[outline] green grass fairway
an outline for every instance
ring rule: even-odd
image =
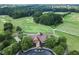
[[[70,51],[75,50],[79,51],[79,36],[71,35],[70,34],[58,31],[56,31],[56,34],[60,36],[65,36],[67,39],[68,50]]]
[[[70,14],[65,17],[64,18],[64,23],[60,25],[56,28],[57,30],[56,29],[56,34],[61,35],[59,36],[64,36],[68,39],[67,40],[69,51],[76,50],[78,50],[79,52],[79,13],[72,13]]]
[[[17,19],[12,19],[11,17],[4,15],[6,16],[2,15],[4,16],[0,16],[0,32],[3,28],[3,24],[6,22],[10,22],[14,24],[16,26],[20,26],[23,30],[25,32],[35,32],[33,33],[42,32],[47,33],[52,31],[52,28],[48,26],[37,24],[33,22],[33,18],[31,17],[25,17]]]
[[[79,13],[71,13],[71,14],[65,17],[64,19],[64,23],[62,24],[57,27],[58,30],[61,31],[74,35],[79,36]]]

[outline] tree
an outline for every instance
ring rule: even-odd
[[[20,15],[23,13],[21,10],[16,9],[12,11],[10,15],[11,17],[15,19],[20,17],[24,15]]]
[[[40,20],[39,17],[34,17],[34,21],[35,23],[39,23]]]
[[[16,27],[16,31],[22,31],[22,28],[18,26]]]
[[[10,45],[10,41],[8,40],[4,40],[3,42],[4,48]]]
[[[2,50],[2,54],[7,55],[13,55],[17,53],[20,49],[20,48],[19,44],[15,42],[15,43],[12,44]]]
[[[4,26],[4,31],[8,33],[11,33],[13,29],[13,24],[11,23],[5,23]]]
[[[5,41],[5,38],[3,34],[0,34],[0,41],[1,43],[4,39]]]
[[[14,38],[9,35],[3,35],[1,39],[3,40],[0,42],[0,50],[1,50],[13,43],[15,42],[17,42],[13,39]]]
[[[16,54],[20,49],[20,44],[15,42],[12,44],[12,51],[13,53],[11,54]]]
[[[54,52],[59,55],[63,55],[65,50],[64,49],[61,45],[57,45],[59,46],[55,46],[53,49]]]
[[[64,37],[59,37],[58,40],[59,43],[62,42],[66,43],[67,41],[66,37],[62,36]]]
[[[0,42],[0,51],[5,47],[4,44],[4,42]]]
[[[42,12],[40,11],[36,11],[33,16],[34,17],[38,17],[42,15]]]
[[[21,44],[21,48],[22,52],[24,50],[26,50],[32,47],[32,39],[30,37],[26,37],[22,39]]]
[[[7,47],[2,50],[2,54],[5,55],[12,55],[13,54],[12,50],[12,46],[9,46]]]
[[[17,34],[18,32],[18,36],[21,40],[23,37],[23,32],[21,27],[17,26],[16,29]]]
[[[45,47],[49,48],[53,48],[56,44],[56,38],[53,36],[49,38],[45,41]]]
[[[0,34],[0,42],[2,42],[6,40],[10,40],[14,38],[9,34],[3,33],[5,34]]]
[[[58,40],[57,45],[60,45],[64,47],[65,50],[67,47],[67,39],[64,37],[59,37]]]
[[[71,12],[75,12],[77,10],[74,8],[70,8],[69,11]]]
[[[62,19],[61,15],[57,14],[54,14],[53,16],[54,20],[53,18],[53,23],[55,26],[59,24],[63,23],[63,19]]]
[[[39,22],[40,24],[49,25],[53,25],[52,19],[53,21],[52,17],[47,14],[44,14],[39,17],[40,21]]]
[[[38,17],[33,19],[36,23],[40,23],[41,24],[50,26],[51,25],[55,25],[55,26],[62,23],[63,21],[62,17],[60,17],[62,16],[57,14],[51,13],[44,13],[46,14],[42,14],[42,15]]]

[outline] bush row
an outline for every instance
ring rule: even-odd
[[[66,38],[64,37],[59,37],[58,39],[53,36],[49,38],[44,42],[46,43],[46,47],[47,47],[53,50],[56,54],[61,55],[63,55],[65,50],[67,47]]]
[[[19,51],[27,50],[28,49],[32,47],[32,39],[29,37],[24,37],[26,38],[22,39],[22,41],[18,43],[14,42],[15,43],[12,43],[4,48],[4,44],[2,44],[4,43],[0,44],[1,53],[5,55],[13,55],[17,53]],[[9,42],[10,42],[10,41],[9,40]],[[7,44],[7,43],[6,42],[6,44]]]

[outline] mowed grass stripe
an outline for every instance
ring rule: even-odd
[[[64,18],[64,23],[58,26],[56,29],[60,31],[65,31],[63,32],[69,33],[73,35],[79,36],[79,21],[71,21],[74,20],[75,20],[77,19],[72,17],[78,17],[78,19],[77,20],[79,20],[79,13],[72,13],[70,14]]]
[[[70,14],[65,17],[64,18],[64,23],[60,25],[56,28],[56,34],[60,36],[65,36],[67,39],[68,50],[70,51],[75,50],[79,51],[79,13],[72,13]]]
[[[70,35],[70,34],[64,32],[56,31],[56,34],[60,36],[65,36],[67,39],[68,50],[71,51],[75,50],[79,51],[79,36]]]

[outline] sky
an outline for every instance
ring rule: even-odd
[[[79,4],[79,0],[0,0],[0,4]]]

